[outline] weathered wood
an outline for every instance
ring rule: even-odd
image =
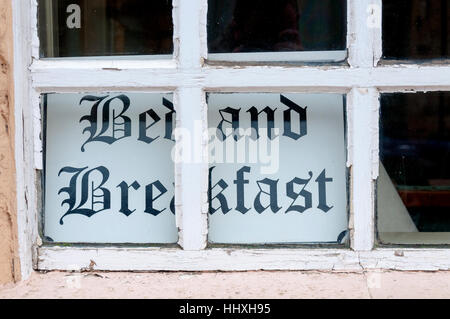
[[[174,271],[211,271],[215,270],[230,271],[273,270],[317,270],[328,271],[335,270],[358,271],[369,269],[423,270],[431,271],[440,270],[450,270],[450,251],[446,249],[379,249],[368,252],[357,252],[345,250],[329,249],[319,250],[299,249],[209,249],[202,251],[184,251],[180,249],[164,249],[150,248],[146,249],[94,248],[80,248],[48,247],[39,249],[38,268],[42,270],[76,270],[89,269],[89,265],[94,261],[96,270],[115,271],[133,270],[138,271],[155,271],[159,270]]]
[[[381,0],[348,0],[348,35],[349,65],[307,66],[278,65],[262,66],[228,63],[220,66],[204,65],[207,55],[206,18],[207,0],[174,0],[174,53],[172,58],[153,60],[148,57],[114,59],[110,58],[59,59],[39,60],[39,44],[36,19],[37,0],[14,1],[16,110],[15,109],[17,174],[20,256],[24,278],[31,272],[33,251],[39,243],[38,228],[38,216],[40,202],[36,169],[42,169],[42,144],[40,138],[41,123],[38,97],[41,92],[97,92],[101,91],[122,92],[165,92],[174,91],[179,125],[193,127],[193,120],[200,120],[206,128],[206,113],[205,92],[267,92],[348,93],[348,164],[352,174],[352,248],[356,250],[280,249],[217,249],[197,251],[206,245],[207,223],[206,187],[207,165],[203,163],[194,168],[184,165],[176,165],[177,223],[180,230],[180,243],[187,251],[169,249],[81,248],[68,247],[39,249],[35,267],[42,269],[70,269],[71,265],[87,267],[93,259],[101,270],[186,270],[331,269],[390,268],[397,269],[449,269],[450,250],[373,250],[374,238],[374,210],[372,181],[378,176],[378,129],[377,116],[379,92],[406,92],[450,90],[450,67],[446,65],[399,65],[393,64],[375,67],[381,55],[381,30],[377,16],[381,9]],[[203,158],[206,142],[199,139],[196,143]]]

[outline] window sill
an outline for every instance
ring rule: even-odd
[[[94,270],[107,271],[242,271],[265,270],[278,270],[359,271],[367,269],[424,270],[430,271],[443,270],[450,270],[450,249],[403,249],[381,248],[364,252],[358,252],[347,249],[243,249],[217,248],[200,251],[187,251],[171,248],[88,248],[40,247],[37,251],[35,270],[50,271],[55,270],[78,271],[84,269],[90,269],[89,265],[95,264]]]

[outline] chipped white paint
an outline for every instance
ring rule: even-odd
[[[440,66],[398,65],[373,68],[353,68],[332,66],[314,67],[249,66],[231,67],[207,66],[200,69],[177,70],[174,65],[166,68],[154,68],[148,65],[158,61],[143,62],[139,68],[139,62],[131,60],[116,62],[117,68],[105,68],[92,65],[99,62],[86,60],[81,61],[57,61],[53,67],[47,68],[51,61],[46,61],[44,67],[40,61],[31,67],[31,72],[33,87],[40,92],[62,92],[110,90],[117,91],[121,88],[134,90],[151,90],[183,86],[204,88],[209,91],[272,92],[281,91],[306,92],[327,92],[338,93],[347,92],[354,87],[374,87],[384,92],[407,91],[431,91],[444,90],[450,88],[450,66]]]
[[[32,97],[32,92],[29,79],[28,67],[31,63],[31,51],[32,49],[30,31],[32,27],[30,24],[30,18],[33,12],[31,2],[31,0],[25,1],[12,1],[13,14],[14,58],[14,85],[15,147],[17,190],[17,208],[18,230],[19,252],[22,279],[27,279],[31,273],[33,266],[33,256],[36,245],[38,225],[37,218],[38,210],[37,189],[36,184],[38,181],[35,169],[34,156],[34,148],[36,144],[34,141],[34,124],[36,124],[31,101]]]
[[[348,0],[348,37],[347,37],[349,53],[349,63],[352,67],[363,68],[370,68],[377,65],[378,61],[381,56],[381,12],[382,0]]]
[[[351,247],[355,250],[335,249],[206,249],[207,225],[207,143],[201,135],[196,140],[197,150],[203,160],[194,165],[179,164],[175,166],[177,222],[180,232],[180,244],[185,250],[176,249],[40,247],[34,268],[50,270],[59,269],[66,270],[75,265],[87,267],[93,259],[101,270],[236,270],[279,269],[287,270],[318,269],[322,270],[376,268],[435,270],[450,269],[450,249],[406,250],[374,249],[374,206],[373,181],[378,175],[378,92],[450,90],[450,65],[386,65],[376,67],[381,56],[381,31],[376,22],[377,7],[381,8],[381,0],[348,0],[348,42],[349,66],[310,66],[274,65],[270,66],[232,65],[212,66],[204,65],[207,54],[206,16],[208,0],[173,0],[174,42],[174,57],[136,57],[61,59],[39,59],[39,43],[36,26],[37,0],[13,1],[15,53],[15,97],[19,243],[23,278],[31,272],[33,251],[40,239],[37,234],[40,199],[37,195],[37,178],[34,167],[41,168],[40,116],[37,94],[49,92],[142,91],[152,92],[174,91],[178,126],[193,128],[195,119],[207,127],[205,91],[221,92],[309,92],[348,93],[348,165],[352,171]]]
[[[32,116],[33,118],[33,123],[34,159],[34,165],[35,169],[39,170],[43,169],[43,155],[42,151],[43,147],[41,129],[41,113],[40,108],[34,107]],[[30,10],[31,14],[31,49],[31,55],[32,61],[39,59],[39,54],[40,42],[37,36],[38,32],[37,28],[38,22],[38,13],[37,0],[31,0],[31,6]],[[34,91],[30,91],[30,97],[31,105],[39,105],[39,94]]]
[[[369,252],[359,252],[344,250],[325,249],[321,250],[298,249],[209,249],[202,251],[185,251],[177,249],[163,249],[151,248],[130,250],[113,248],[71,248],[51,247],[53,248],[39,248],[38,268],[42,270],[75,270],[88,269],[92,259],[96,263],[95,269],[106,271],[126,271],[132,269],[139,271],[156,271],[160,270],[173,271],[209,271],[213,270],[230,271],[275,270],[320,270],[324,271],[339,270],[353,271],[373,269],[418,270],[434,271],[439,270],[450,270],[450,251],[446,249],[425,250],[421,249],[379,249]]]
[[[43,170],[43,150],[42,131],[42,127],[41,122],[42,124],[41,112],[40,108],[34,107],[33,110],[33,130],[34,152],[33,158],[34,160],[34,168],[37,170]],[[31,105],[40,105],[40,94],[33,90],[30,93],[30,97]]]
[[[349,142],[351,148],[352,170],[352,185],[351,189],[352,195],[352,208],[351,215],[353,220],[351,233],[352,241],[352,249],[359,251],[368,251],[372,250],[374,243],[374,204],[375,200],[373,176],[374,176],[373,170],[378,166],[373,165],[373,161],[378,162],[378,153],[375,160],[373,160],[373,150],[377,148],[373,145],[378,138],[378,117],[377,113],[378,109],[378,92],[373,88],[354,88],[348,95],[349,110],[352,114],[351,120],[348,124],[351,129],[351,136]]]
[[[201,16],[207,13],[205,7],[207,5],[207,1],[203,0],[178,0],[178,15],[177,19],[179,24],[177,30],[179,30],[179,65],[182,70],[187,69],[194,69],[202,67],[202,60],[204,52],[205,40],[199,36],[204,33],[202,26],[205,24],[205,18]]]
[[[26,0],[27,4],[29,7],[29,14],[28,19],[29,17],[31,25],[27,25],[31,28],[31,32],[29,35],[28,32],[29,30],[24,29],[25,34],[26,38],[22,40],[31,41],[31,54],[32,60],[39,60],[40,41],[38,35],[38,5],[37,0]]]
[[[372,4],[367,8],[370,10],[365,12],[372,16],[368,18],[373,20],[374,24],[372,25],[371,34],[373,54],[373,66],[377,66],[382,57],[383,50],[382,47],[382,0],[372,0]]]
[[[204,137],[206,129],[206,104],[204,92],[198,88],[188,88],[182,87],[177,90],[177,126],[189,130],[191,134],[192,145],[183,145],[181,152],[188,152],[193,160],[187,163],[176,163],[176,196],[177,201],[176,214],[178,215],[179,227],[181,231],[179,244],[186,250],[200,250],[206,247],[207,219],[207,209],[203,206],[207,203],[208,165],[204,155],[207,148],[207,142]],[[202,127],[203,131],[198,130]]]
[[[169,270],[201,271],[216,270],[231,271],[258,270],[262,269],[269,270],[293,270],[300,269],[311,270],[315,269],[324,270],[341,269],[360,270],[358,255],[350,251],[321,250],[317,251],[293,249],[212,249],[201,251],[186,251],[175,249],[137,249],[130,251],[115,249],[94,249],[90,248],[69,250],[62,248],[41,248],[39,254],[38,267],[43,270],[66,269],[73,269],[75,264],[80,269],[86,267],[91,260],[95,261],[97,270],[129,270],[131,264],[134,270]]]
[[[176,197],[180,199],[176,212],[180,230],[179,243],[184,250],[200,250],[206,248],[207,220],[207,211],[203,208],[207,202],[207,180],[208,166],[204,156],[206,152],[206,141],[204,141],[204,133],[207,129],[206,120],[207,119],[205,94],[201,85],[189,80],[189,75],[177,86],[177,126],[184,129],[188,129],[192,137],[192,146],[183,145],[181,153],[187,152],[197,159],[190,163],[176,163]],[[178,13],[177,17],[179,34],[178,39],[179,49],[177,79],[179,74],[188,74],[200,73],[206,53],[206,12],[207,0],[180,1],[176,2]],[[203,128],[198,133],[195,128]],[[183,148],[190,147],[189,151]]]
[[[112,58],[110,57],[92,57],[70,58],[48,58],[34,61],[32,67],[30,68],[33,73],[49,70],[54,71],[60,69],[61,71],[78,70],[103,70],[108,71],[135,70],[142,68],[146,70],[156,69],[159,70],[172,69],[176,68],[176,61],[170,59],[170,55],[158,55],[154,56],[137,56],[132,58],[124,56]]]
[[[199,5],[200,11],[199,19],[200,23],[199,27],[200,45],[200,53],[202,65],[203,65],[204,61],[208,58],[208,54],[207,33],[207,18],[208,4],[208,0],[199,0],[198,7]]]
[[[450,249],[378,249],[370,252],[363,252],[359,253],[361,265],[367,269],[376,269],[409,270],[436,271],[443,270],[450,270]]]

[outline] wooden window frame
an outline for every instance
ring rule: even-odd
[[[361,270],[373,268],[408,270],[429,270],[450,269],[450,248],[380,248],[375,245],[375,182],[378,176],[379,156],[378,128],[379,114],[379,94],[386,92],[450,91],[450,66],[446,64],[379,64],[382,50],[381,33],[381,0],[348,0],[348,26],[347,30],[348,64],[309,66],[258,65],[208,64],[206,26],[207,0],[173,0],[174,52],[172,60],[160,60],[137,58],[102,58],[40,59],[37,26],[37,0],[13,1],[14,30],[15,120],[16,127],[15,154],[16,158],[19,248],[22,277],[27,278],[33,270],[77,270],[90,267],[91,260],[95,262],[95,269],[108,271],[133,270],[145,271],[162,270],[198,271],[207,270]],[[207,248],[207,184],[208,164],[175,164],[176,215],[181,248],[72,246],[67,247],[43,245],[38,232],[39,217],[41,213],[39,178],[42,165],[41,118],[38,98],[42,93],[94,92],[120,92],[174,92],[178,126],[193,129],[195,121],[201,121],[207,129],[207,107],[205,98],[206,92],[279,92],[302,93],[339,93],[347,95],[348,165],[350,173],[350,247],[345,249],[287,248],[248,249],[237,247]],[[207,158],[207,142],[200,137],[193,144]]]

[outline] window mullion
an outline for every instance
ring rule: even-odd
[[[174,0],[173,3],[174,8],[175,40],[176,43],[175,48],[179,51],[175,53],[179,66],[182,69],[197,69],[201,68],[203,60],[206,54],[206,16],[207,0]]]
[[[177,224],[180,230],[180,245],[186,250],[200,250],[206,248],[207,220],[207,213],[208,209],[207,202],[208,183],[207,144],[204,132],[206,128],[206,103],[204,91],[200,88],[179,88],[176,93],[176,97],[175,102],[177,106],[177,129],[179,133],[176,136],[178,160],[176,158],[175,169],[175,191],[177,218]]]
[[[176,163],[175,193],[177,209],[177,224],[180,230],[180,244],[184,250],[200,250],[206,248],[207,220],[207,191],[208,187],[207,142],[204,138],[204,132],[207,127],[207,122],[205,92],[201,86],[189,84],[190,81],[182,81],[176,92],[175,101],[177,112],[177,128],[180,133],[176,136],[177,148],[180,152],[181,158]],[[207,0],[174,0],[175,45],[176,51],[175,56],[177,60],[179,69],[188,74],[192,75],[200,72],[206,53],[206,14]]]
[[[348,97],[349,147],[349,162],[352,168],[351,173],[351,223],[350,227],[352,231],[351,242],[352,248],[357,251],[368,251],[374,248],[375,229],[374,180],[378,171],[378,146],[378,116],[377,112],[379,108],[378,91],[373,87],[355,84]],[[377,64],[381,54],[381,11],[382,0],[348,0],[348,39],[349,63],[352,68],[358,68],[370,71],[364,73],[363,80],[367,83],[372,83],[371,72]]]
[[[348,97],[350,120],[349,119],[350,153],[350,162],[352,163],[351,204],[352,240],[351,244],[353,249],[359,251],[365,251],[372,250],[374,246],[375,230],[374,216],[375,202],[374,182],[378,171],[378,126],[379,94],[377,90],[373,88],[354,88],[350,93]]]
[[[382,49],[381,40],[382,0],[348,0],[348,38],[349,64],[353,67],[370,68],[376,66],[381,56]]]

